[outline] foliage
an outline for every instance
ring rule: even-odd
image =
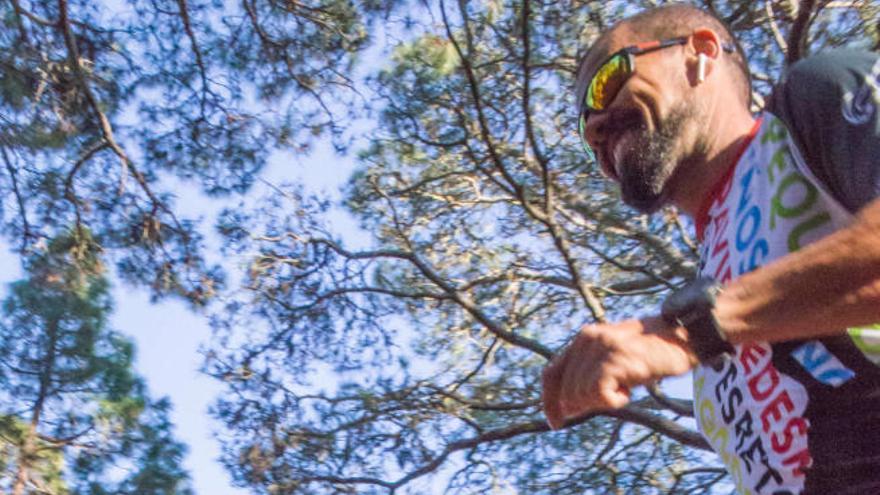
[[[649,219],[621,206],[618,196],[586,161],[577,143],[571,90],[577,62],[590,42],[610,23],[652,2],[488,2],[427,3],[415,20],[389,30],[407,34],[387,51],[388,58],[367,81],[382,116],[346,189],[346,207],[371,237],[372,245],[357,249],[345,245],[325,221],[327,207],[296,187],[282,188],[255,210],[229,209],[219,223],[230,253],[255,253],[243,293],[214,318],[218,341],[208,358],[207,371],[228,384],[213,413],[226,424],[224,462],[238,482],[260,493],[424,493],[440,484],[449,493],[696,493],[725,489],[722,470],[700,451],[704,440],[676,418],[689,415],[690,405],[653,391],[622,411],[573,419],[563,432],[549,432],[540,410],[539,374],[546,362],[580,323],[649,312],[660,294],[695,273],[695,255],[689,227],[671,210]],[[725,18],[743,42],[754,71],[757,105],[785,66],[811,51],[843,43],[877,47],[876,5],[870,2],[706,1],[703,5]]]
[[[168,178],[176,177],[213,196],[245,193],[253,184],[273,150],[305,151],[316,137],[329,133],[342,149],[345,110],[356,111],[355,93],[349,90],[351,65],[369,40],[368,20],[386,10],[384,2],[246,0],[234,4],[217,0],[131,0],[124,2],[6,0],[0,4],[0,160],[0,192],[5,198],[0,227],[23,255],[74,224],[88,228],[109,257],[118,263],[121,278],[150,287],[155,297],[176,294],[197,305],[205,304],[223,284],[221,269],[204,260],[203,241],[195,220],[180,216]],[[348,99],[335,106],[325,100],[339,97]]]
[[[154,299],[176,294],[198,307],[209,302],[224,285],[223,268],[209,263],[198,219],[182,216],[174,194],[185,186],[214,197],[245,194],[255,182],[273,151],[307,153],[313,141],[329,135],[339,150],[348,145],[343,122],[364,105],[352,86],[351,73],[358,54],[369,45],[372,19],[387,14],[392,2],[248,0],[138,0],[95,2],[90,0],[0,0],[0,172],[0,232],[30,269],[29,278],[14,285],[0,339],[5,353],[0,384],[3,400],[0,453],[5,491],[53,493],[188,493],[186,474],[179,465],[185,450],[171,435],[168,401],[150,399],[130,368],[133,348],[127,338],[104,328],[111,300],[101,266],[113,262],[121,279],[150,288]]]
[[[51,240],[45,251],[28,258],[28,278],[13,284],[3,307],[4,316],[0,330],[0,394],[3,398],[0,419],[3,459],[0,483],[8,493],[120,493],[187,494],[187,474],[178,466],[185,449],[171,436],[167,401],[150,399],[140,378],[132,372],[133,346],[127,338],[106,328],[110,305],[107,283],[95,244],[85,230]],[[116,470],[123,466],[126,472],[122,478]]]

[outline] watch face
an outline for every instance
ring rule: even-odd
[[[712,279],[706,278],[700,278],[688,284],[672,294],[665,300],[661,311],[664,319],[670,323],[677,324],[685,328],[689,334],[690,346],[701,363],[713,366],[724,361],[717,358],[733,351],[733,347],[727,342],[712,313],[715,305],[716,296],[720,290],[720,285]]]
[[[702,291],[696,290],[693,283],[690,283],[669,295],[662,305],[661,311],[664,316],[674,322],[684,319],[688,313],[692,312],[695,308],[701,305],[699,302]]]
[[[675,317],[675,319],[684,319],[688,313],[701,313],[705,311],[710,311],[714,308],[716,296],[720,289],[718,283],[711,279],[703,277],[685,285],[685,286],[674,292],[664,301],[661,312],[665,315]]]

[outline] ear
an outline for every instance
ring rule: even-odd
[[[720,38],[716,32],[707,28],[699,28],[693,32],[689,39],[687,47],[688,57],[688,74],[692,87],[705,81],[713,71],[715,62],[718,58],[722,50]]]

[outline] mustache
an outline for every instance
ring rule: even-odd
[[[610,135],[616,135],[624,131],[644,127],[644,122],[641,114],[637,109],[628,109],[624,108],[612,110],[608,116],[605,123],[606,128],[603,130]]]

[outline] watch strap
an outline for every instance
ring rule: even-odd
[[[733,346],[727,341],[724,333],[713,314],[717,295],[721,292],[721,285],[707,277],[701,277],[687,284],[674,292],[664,301],[661,311],[661,315],[666,322],[685,328],[688,334],[689,345],[698,359],[702,363],[708,363],[713,361],[723,354],[732,354],[734,350]]]

